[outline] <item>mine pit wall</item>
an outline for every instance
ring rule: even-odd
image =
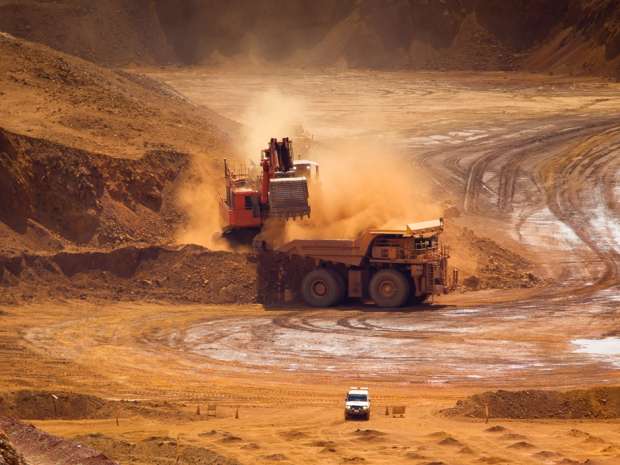
[[[238,56],[309,65],[346,65],[350,67],[436,69],[492,69],[557,70],[568,73],[613,75],[620,76],[620,11],[616,0],[377,0],[288,0],[262,0],[258,2],[206,0],[188,0],[181,5],[164,0],[106,0],[94,3],[87,0],[44,2],[31,0],[8,2],[0,7],[0,30],[100,63],[116,66],[138,63],[149,65],[172,64],[196,65]]]
[[[104,212],[113,218],[116,212],[112,209],[105,211],[105,203],[120,205],[135,213],[139,208],[160,215],[165,201],[164,192],[177,178],[188,163],[188,156],[174,151],[150,151],[137,161],[95,154],[46,141],[15,134],[0,128],[0,220],[19,234],[25,234],[31,220],[64,240],[77,244],[104,246],[119,242],[122,235],[132,236],[136,239],[156,239],[157,231],[120,230],[103,221]]]

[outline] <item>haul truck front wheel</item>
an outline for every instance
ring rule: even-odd
[[[338,304],[344,297],[345,292],[343,279],[335,271],[324,268],[319,268],[308,273],[304,278],[302,282],[302,295],[306,304],[316,307],[328,307]]]
[[[406,277],[398,271],[390,269],[385,269],[377,272],[372,278],[369,285],[369,292],[370,296],[379,307],[400,307],[406,303],[410,294],[410,285]]]

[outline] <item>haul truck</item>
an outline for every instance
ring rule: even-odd
[[[371,299],[380,307],[400,307],[410,302],[421,301],[434,294],[444,293],[447,288],[447,267],[448,251],[439,243],[439,237],[444,227],[443,219],[407,224],[403,229],[366,230],[356,240],[294,240],[275,249],[274,253],[287,257],[301,259],[303,263],[298,263],[288,267],[292,272],[282,271],[283,267],[278,268],[279,277],[302,273],[296,284],[300,289],[291,289],[299,294],[309,306],[326,307],[337,305],[346,298]],[[288,281],[295,281],[294,277],[289,276]]]

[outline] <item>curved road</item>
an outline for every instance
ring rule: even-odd
[[[341,76],[284,76],[276,83],[292,94],[307,96],[309,119],[319,133],[340,136],[347,134],[382,135],[408,151],[414,163],[426,167],[437,186],[458,202],[467,220],[492,219],[504,228],[490,234],[505,234],[537,257],[537,262],[554,278],[552,284],[515,301],[468,306],[436,305],[403,312],[377,312],[371,307],[317,310],[265,310],[260,307],[238,308],[190,308],[180,313],[156,306],[137,314],[111,318],[109,311],[89,319],[90,334],[83,334],[66,324],[31,329],[26,336],[32,346],[85,364],[97,362],[113,371],[134,373],[136,360],[147,356],[163,362],[156,368],[170,377],[233,376],[253,380],[293,374],[299,377],[407,383],[513,386],[576,386],[619,382],[620,367],[620,100],[617,87],[594,83],[548,82],[541,78],[504,78],[491,75],[486,82],[475,82],[469,77],[438,81],[432,76],[377,75],[346,74]],[[229,117],[239,116],[244,87],[253,92],[267,76],[239,78],[195,71],[157,74],[197,103],[205,103]],[[112,360],[104,360],[98,350],[102,344],[118,355]],[[366,88],[367,98],[353,100],[354,89]],[[373,113],[373,119],[360,120],[359,113]],[[119,334],[111,329],[111,324],[123,326]]]

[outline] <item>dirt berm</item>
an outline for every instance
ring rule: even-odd
[[[18,453],[9,441],[8,437],[2,432],[0,430],[0,465],[28,465],[21,455]]]
[[[0,430],[3,430],[15,449],[28,460],[29,456],[36,459],[35,463],[61,465],[119,465],[103,454],[91,448],[75,442],[65,440],[51,435],[39,430],[31,425],[26,425],[10,418],[0,417]],[[7,465],[21,465],[25,463],[16,461]]]
[[[58,393],[35,391],[19,391],[0,394],[0,416],[31,420],[56,419],[74,420],[92,418],[113,418],[119,409],[118,403],[104,400],[100,398],[88,395],[57,392]]]
[[[455,407],[441,411],[447,416],[463,416],[477,418],[485,418],[487,405],[490,418],[523,419],[541,419],[545,418],[566,419],[605,419],[620,418],[620,387],[604,387],[585,390],[576,390],[564,392],[536,390],[516,391],[497,391],[478,394],[457,402]]]
[[[76,441],[102,451],[106,455],[113,458],[121,463],[131,463],[155,465],[167,465],[173,463],[200,465],[241,465],[237,460],[224,457],[212,450],[207,448],[192,446],[183,441],[177,446],[177,439],[165,436],[155,436],[139,441],[133,442],[115,439],[102,434],[96,433],[74,437]]]
[[[164,415],[169,418],[187,418],[187,414],[181,411],[178,406],[165,402],[159,402],[128,400],[108,400],[96,396],[72,392],[20,390],[0,393],[0,417],[6,417],[24,420],[73,420],[124,418],[138,415],[144,417],[160,417]]]
[[[152,300],[174,302],[218,303],[251,303],[255,301],[256,287],[255,265],[251,256],[239,253],[212,251],[199,246],[188,245],[176,247],[152,246],[118,248],[111,251],[78,251],[44,255],[20,254],[10,257],[0,257],[0,303],[11,304],[42,298],[65,299],[140,300]]]

